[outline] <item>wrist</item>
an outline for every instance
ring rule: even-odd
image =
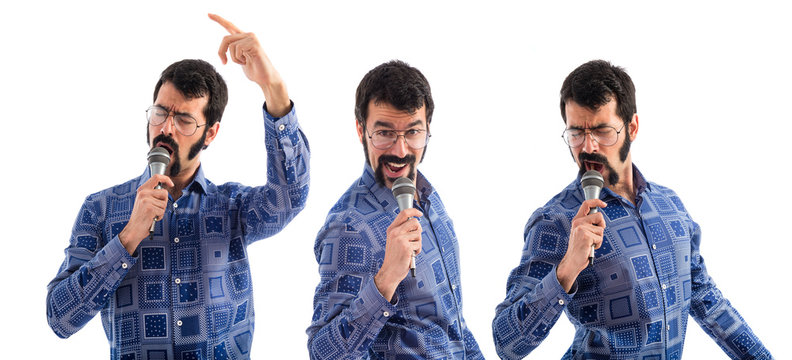
[[[557,279],[559,283],[565,291],[565,292],[569,293],[570,290],[576,279],[577,276],[578,275],[571,271],[566,262],[563,259],[559,264],[556,269],[556,273]]]
[[[266,109],[269,114],[276,118],[282,117],[288,114],[290,110],[291,104],[286,88],[285,84],[281,82],[277,82],[260,85],[265,97],[266,105]]]
[[[386,278],[388,277],[380,272],[375,275],[374,280],[375,285],[380,293],[387,301],[391,302],[394,295],[396,287],[398,283],[395,284]]]

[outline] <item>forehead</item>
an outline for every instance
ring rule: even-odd
[[[425,110],[425,106],[423,106],[413,113],[396,109],[391,104],[383,102],[376,104],[371,100],[368,105],[368,114],[366,124],[367,128],[386,128],[401,129],[416,126],[425,127],[426,121]]]
[[[572,128],[595,127],[601,125],[618,123],[620,120],[616,112],[617,106],[616,100],[612,100],[605,104],[594,110],[580,105],[572,100],[568,100],[565,105],[565,110],[568,128]]]
[[[170,82],[164,82],[160,88],[154,104],[176,112],[189,113],[195,117],[202,116],[203,110],[208,103],[208,98],[206,95],[201,97],[193,98],[188,98],[181,92]]]

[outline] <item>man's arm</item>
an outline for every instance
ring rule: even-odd
[[[108,303],[121,282],[137,260],[125,248],[118,236],[107,236],[111,239],[107,242],[102,226],[104,220],[105,198],[95,195],[87,198],[79,212],[73,228],[69,247],[65,251],[65,259],[57,275],[47,286],[47,320],[54,333],[62,338],[67,338],[78,331]]]
[[[692,316],[705,332],[712,337],[728,356],[734,359],[772,359],[772,355],[755,335],[746,322],[726,298],[722,294],[708,274],[699,250],[701,234],[698,224],[691,220],[692,225],[690,229],[691,239],[691,275],[692,283],[691,287],[692,293],[691,302]]]
[[[232,23],[217,15],[210,14],[209,17],[225,28],[230,34],[223,38],[218,53],[224,64],[228,61],[227,52],[231,60],[240,65],[246,76],[261,88],[265,98],[264,110],[265,140],[267,152],[267,184],[262,187],[245,187],[234,184],[228,188],[237,203],[246,243],[271,236],[283,229],[305,206],[309,189],[310,175],[309,171],[310,151],[307,140],[299,125],[294,107],[289,98],[285,83],[267,56],[254,34],[243,32]]]
[[[529,220],[525,229],[525,244],[520,265],[511,272],[507,282],[507,295],[505,300],[497,306],[495,318],[492,325],[494,341],[498,355],[504,359],[521,359],[527,355],[545,339],[576,291],[576,277],[588,264],[588,254],[592,245],[598,248],[601,244],[604,230],[604,220],[601,213],[588,215],[589,208],[595,206],[604,207],[604,203],[596,199],[584,202],[570,225],[565,224],[564,214],[545,215],[542,210],[535,212]],[[554,252],[540,249],[540,244],[545,237],[556,239],[556,243],[559,248]],[[562,273],[570,268],[573,273]]]
[[[380,261],[371,255],[360,254],[366,263],[360,267],[338,266],[340,259],[349,255],[344,249],[373,249],[372,241],[377,241],[376,236],[364,229],[356,229],[344,218],[349,214],[343,213],[336,215],[344,217],[328,218],[328,224],[318,235],[315,250],[321,279],[314,296],[314,312],[311,325],[306,331],[309,336],[308,346],[311,359],[359,359],[366,356],[372,343],[390,318],[396,314],[398,297],[395,293],[397,285],[406,277],[409,270],[409,258],[413,250],[420,250],[421,242],[414,239],[415,234],[420,237],[421,230],[417,220],[409,218],[422,215],[417,209],[405,209],[396,218],[388,229],[384,259],[377,275],[373,266]],[[381,213],[380,218],[369,220],[376,222],[386,221],[387,214]],[[397,279],[394,286],[391,282],[391,278]]]

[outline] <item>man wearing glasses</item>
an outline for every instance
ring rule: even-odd
[[[630,145],[637,135],[639,127],[633,83],[624,70],[599,59],[582,65],[569,74],[562,86],[560,108],[566,127],[563,136],[580,171],[578,178],[531,216],[525,228],[525,243],[520,265],[512,271],[508,279],[506,299],[498,306],[492,327],[497,351],[503,359],[521,359],[540,344],[564,310],[577,329],[574,341],[563,358],[567,359],[680,359],[690,314],[731,358],[769,359],[771,355],[737,312],[723,296],[709,276],[699,251],[700,229],[687,212],[678,196],[671,190],[646,180],[631,161]],[[605,184],[598,199],[585,200],[580,175],[593,169],[602,174]],[[593,265],[588,264],[592,244],[596,249]],[[590,208],[601,208],[599,212],[590,214]]]
[[[226,83],[210,64],[201,60],[185,60],[174,63],[163,71],[154,91],[154,104],[146,110],[148,146],[166,148],[171,158],[164,175],[152,174],[148,169],[139,177],[87,197],[75,223],[65,259],[56,277],[48,284],[47,315],[50,326],[58,336],[66,338],[78,331],[101,310],[104,328],[111,347],[111,359],[249,359],[254,324],[252,290],[246,246],[252,242],[273,235],[283,229],[304,206],[308,190],[309,151],[284,84],[252,33],[243,33],[232,24],[216,15],[209,15],[231,33],[223,39],[219,53],[225,64],[227,49],[235,63],[241,64],[246,75],[261,87],[266,101],[263,108],[267,159],[257,157],[252,163],[267,164],[268,177],[266,186],[250,187],[235,183],[215,185],[206,178],[200,165],[200,154],[217,136],[227,97]],[[149,234],[154,218],[161,219]]]
[[[429,84],[418,70],[400,61],[392,61],[378,66],[365,75],[357,89],[355,113],[359,138],[363,146],[366,162],[363,173],[330,211],[325,224],[318,234],[314,248],[321,279],[315,293],[312,323],[307,330],[309,351],[311,359],[411,358],[483,359],[478,347],[463,318],[457,241],[452,224],[436,191],[416,166],[422,161],[430,135],[430,124],[434,107]],[[408,177],[416,187],[414,207],[400,212],[391,189],[395,179]],[[411,259],[416,253],[415,276],[409,274]]]

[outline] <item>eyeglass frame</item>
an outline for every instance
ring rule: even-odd
[[[398,141],[399,137],[403,137],[406,145],[411,149],[415,150],[419,150],[425,148],[428,144],[431,134],[427,129],[413,129],[399,130],[385,129],[377,130],[370,134],[369,134],[367,129],[363,129],[368,137],[371,141],[373,147],[379,150],[388,150],[394,146]],[[373,135],[380,132],[384,132],[388,131],[397,133],[395,140],[386,148],[381,148],[374,145],[373,139]],[[423,146],[419,148],[415,148],[408,143],[406,136],[406,132],[410,131],[426,132],[426,137],[425,142]]]
[[[627,124],[623,124],[623,126],[618,130],[614,127],[610,125],[600,125],[593,128],[574,128],[566,129],[563,131],[561,136],[565,144],[572,148],[576,148],[584,145],[586,135],[591,136],[592,140],[598,144],[604,146],[610,146],[614,145],[618,142],[618,138],[620,134],[625,128]],[[604,144],[597,140],[597,138],[593,135],[592,130],[602,129],[605,128],[609,128],[613,129],[616,133],[616,137],[614,142],[610,144]],[[571,130],[576,130],[583,131],[583,139],[579,145],[573,146],[566,140],[565,134]]]
[[[174,111],[169,110],[159,105],[152,105],[146,109],[146,113],[147,123],[151,126],[160,126],[166,123],[169,118],[173,117],[173,125],[176,130],[184,136],[192,136],[197,132],[199,128],[207,125],[207,123],[201,124],[199,126],[197,119],[188,113],[178,113]],[[175,120],[175,116],[186,117],[193,121],[195,125],[194,131],[190,134],[186,134],[179,130],[179,129],[176,125]],[[151,119],[148,114],[151,109],[160,109],[169,113],[167,115],[161,123],[157,124],[152,124]]]

